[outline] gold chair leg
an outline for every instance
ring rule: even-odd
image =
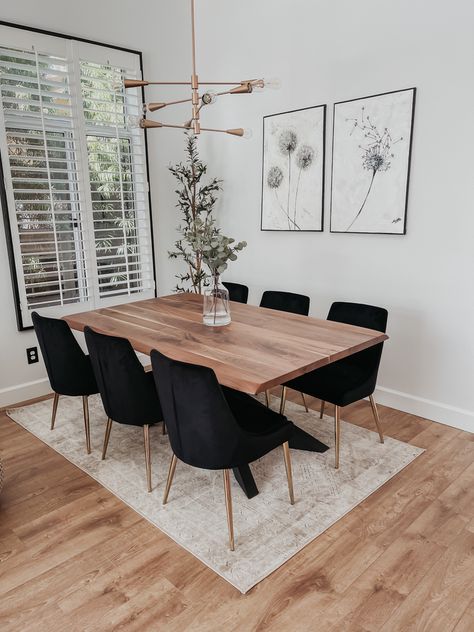
[[[270,407],[270,403],[269,392],[267,389],[265,392],[265,397],[266,407],[268,408]]]
[[[223,471],[225,497],[227,517],[229,537],[229,542],[230,550],[235,551],[234,540],[233,519],[232,502],[229,470],[227,469]]]
[[[112,425],[112,419],[108,418],[105,432],[103,446],[101,460],[105,460],[109,441]]]
[[[290,504],[293,505],[295,501],[294,498],[293,479],[292,472],[291,460],[289,447],[289,443],[286,441],[283,445],[284,457],[286,471],[288,484],[288,488],[290,500]]]
[[[325,406],[325,401],[323,400],[321,400],[320,415],[320,419],[322,419],[324,414]]]
[[[83,407],[84,421],[85,428],[86,444],[87,454],[91,453],[90,427],[89,417],[88,396],[82,396],[83,403]]]
[[[151,457],[150,450],[149,429],[149,425],[145,424],[143,427],[144,441],[145,459],[147,482],[147,488],[148,492],[152,492],[151,471]]]
[[[280,414],[283,415],[285,411],[286,399],[287,391],[287,387],[283,385],[282,389],[280,407]]]
[[[374,398],[371,394],[369,398],[371,406],[375,422],[381,443],[384,443],[384,437],[382,428],[380,420],[376,403]]]
[[[52,409],[51,424],[51,430],[55,429],[54,428],[56,417],[59,399],[59,395],[58,393],[54,393],[53,405]]]
[[[173,480],[177,462],[177,457],[173,454],[170,464],[169,469],[165,490],[163,498],[163,504],[164,506],[167,502],[171,486]]]
[[[305,394],[302,392],[300,393],[302,398],[303,404],[307,413],[309,412],[305,397]]]
[[[163,419],[162,426],[162,435],[166,435],[167,434],[167,430],[166,425],[164,420]]]
[[[335,411],[334,415],[335,419],[335,468],[338,469],[339,467],[340,439],[340,407],[335,405]]]

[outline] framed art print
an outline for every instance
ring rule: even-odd
[[[263,120],[263,151],[261,231],[323,231],[325,131],[326,105],[321,105],[272,115],[265,116]]]
[[[331,206],[331,233],[342,233],[405,234],[407,209],[409,177],[416,89],[412,88],[336,103],[334,107]]]

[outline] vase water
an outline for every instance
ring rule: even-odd
[[[211,284],[203,290],[203,323],[208,326],[224,326],[231,322],[230,310],[229,293],[226,287],[221,283],[219,275],[211,277]]]

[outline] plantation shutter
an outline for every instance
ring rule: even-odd
[[[80,65],[82,96],[86,135],[91,196],[91,203],[97,264],[99,293],[101,297],[125,293],[132,294],[152,288],[153,279],[151,246],[148,238],[148,225],[146,158],[141,130],[132,128],[128,125],[129,117],[138,117],[141,113],[142,104],[136,92],[111,90],[111,86],[123,82],[124,69],[105,63],[100,64],[81,60]],[[132,67],[125,70],[126,77],[137,76]]]
[[[119,88],[124,76],[140,78],[139,57],[135,54],[1,26],[0,34],[0,146],[22,321],[23,326],[31,325],[31,311],[38,308],[43,313],[56,315],[154,296],[154,287],[145,146],[143,132],[128,126],[128,116],[140,114],[141,100],[138,90],[126,91]]]
[[[0,48],[0,86],[10,174],[11,190],[14,203],[14,221],[18,239],[20,273],[24,280],[24,299],[29,309],[51,306],[61,306],[89,299],[85,273],[83,223],[83,197],[79,185],[79,166],[77,158],[77,131],[74,123],[68,59],[31,51]]]

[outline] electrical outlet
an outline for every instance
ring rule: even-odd
[[[27,358],[28,364],[30,364],[37,363],[39,359],[38,358],[38,348],[36,347],[30,347],[32,348],[27,348],[26,352],[27,354]]]

